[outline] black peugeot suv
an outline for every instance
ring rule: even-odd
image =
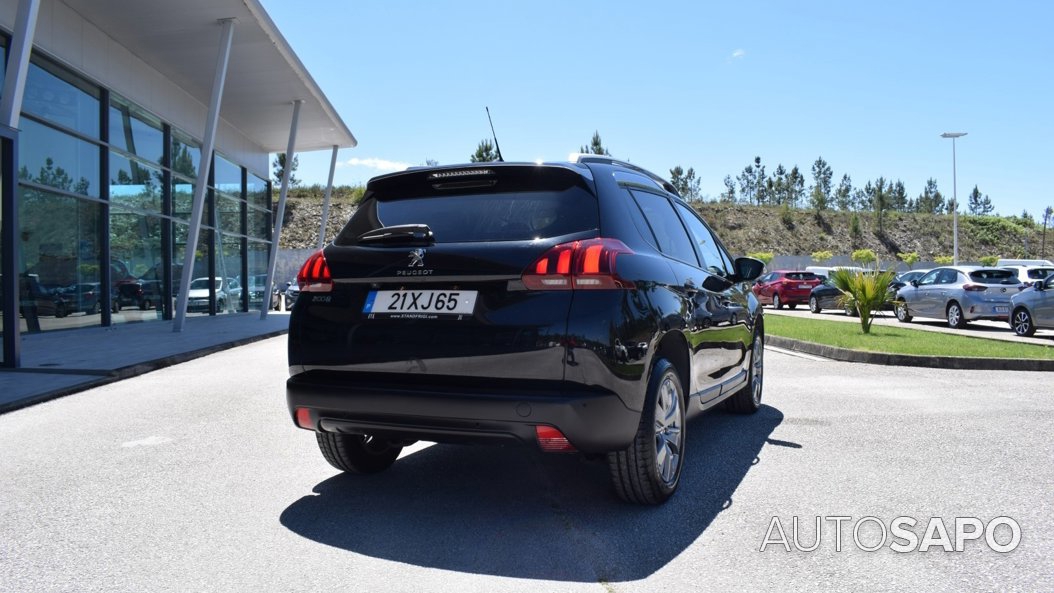
[[[760,260],[732,257],[698,214],[662,179],[638,167],[606,157],[582,155],[568,163],[487,163],[414,169],[371,179],[361,204],[334,242],[308,258],[297,278],[301,291],[289,323],[287,401],[295,425],[315,432],[322,455],[336,468],[351,473],[376,473],[393,465],[403,447],[417,440],[464,443],[519,443],[548,452],[574,452],[606,457],[617,495],[629,502],[658,505],[677,489],[684,459],[687,418],[720,404],[738,413],[755,413],[762,397],[764,328],[762,311],[748,286],[764,269]]]

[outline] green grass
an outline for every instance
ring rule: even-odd
[[[858,323],[852,323],[807,319],[777,315],[766,315],[765,320],[766,334],[853,350],[911,355],[1054,360],[1054,345],[1050,346],[1011,342],[897,327],[873,325],[869,335],[863,334]]]

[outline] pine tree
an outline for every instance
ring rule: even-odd
[[[489,162],[496,161],[498,157],[490,140],[484,139],[480,141],[475,153],[470,156],[470,162]]]

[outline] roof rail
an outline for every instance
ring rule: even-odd
[[[647,176],[658,184],[666,191],[678,197],[682,197],[673,185],[666,180],[648,170],[633,164],[616,159],[610,156],[585,153],[572,153],[567,159],[573,163],[594,163],[615,165],[627,168]]]

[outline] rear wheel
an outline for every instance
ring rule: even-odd
[[[898,320],[903,323],[909,323],[913,318],[909,313],[906,304],[900,303],[895,304],[895,314]]]
[[[623,501],[639,504],[660,504],[669,498],[677,488],[683,464],[685,406],[682,385],[674,367],[667,359],[661,358],[657,362],[653,371],[637,433],[631,445],[626,450],[608,453],[608,463],[615,491]]]
[[[55,318],[61,318],[67,315],[66,305],[62,303],[58,303],[55,307]]]
[[[857,313],[855,307],[849,304],[844,304],[844,311],[846,316],[854,317]]]
[[[316,436],[319,448],[327,462],[336,468],[349,473],[364,474],[378,473],[389,468],[396,460],[402,449],[402,445],[367,435],[362,435],[316,432]]]
[[[783,305],[779,293],[774,293],[773,298],[773,307],[776,309],[782,309]]]
[[[1036,328],[1032,318],[1027,309],[1020,307],[1013,312],[1011,319],[1011,324],[1012,328],[1017,335],[1025,337],[1034,335]]]
[[[786,305],[788,306],[787,307],[792,310],[796,308],[797,304],[795,303],[790,303]]]
[[[91,310],[91,314],[100,314],[101,312],[101,303],[97,300],[92,307]]]
[[[817,314],[821,312],[821,308],[816,297],[812,295],[809,300],[809,307],[811,312]]]
[[[753,414],[759,409],[763,391],[764,351],[764,334],[763,327],[759,324],[755,331],[754,342],[751,352],[749,376],[747,385],[731,396],[726,402],[727,409],[739,414]]]
[[[953,301],[948,306],[946,311],[947,317],[947,322],[950,327],[957,329],[961,329],[966,327],[967,323],[960,305],[957,302]]]

